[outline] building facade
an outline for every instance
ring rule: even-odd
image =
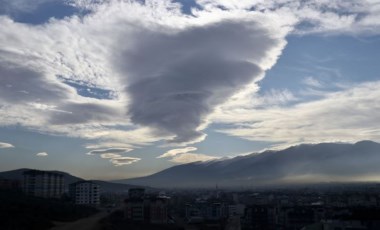
[[[19,190],[21,188],[21,184],[19,180],[15,180],[7,179],[0,178],[0,190]]]
[[[137,222],[143,222],[153,224],[168,224],[168,207],[169,197],[159,196],[150,197],[145,195],[145,190],[140,188],[129,189],[129,197],[124,201],[125,205],[125,217],[128,221]]]
[[[23,191],[28,195],[46,198],[59,198],[63,195],[64,191],[64,179],[63,174],[53,172],[36,170],[28,170],[23,173],[24,178],[23,181]]]
[[[100,185],[92,181],[79,181],[69,185],[69,191],[70,195],[74,201],[75,204],[86,205],[95,205],[95,206],[100,204]]]
[[[209,221],[217,221],[225,219],[228,217],[228,207],[225,203],[217,201],[209,201],[201,200],[199,201],[194,202],[196,203],[186,205],[186,217],[188,221],[188,222]]]

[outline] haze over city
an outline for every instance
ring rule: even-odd
[[[300,149],[312,146],[319,148],[319,143],[338,143],[328,147],[331,153],[321,150],[330,161],[325,161],[317,154],[307,160],[309,170],[289,171],[292,167],[275,168],[279,171],[260,171],[269,161],[255,161],[255,173],[269,175],[265,180],[280,175],[308,176],[303,179],[314,181],[313,162],[336,176],[329,178],[318,170],[324,181],[378,181],[376,166],[380,159],[376,155],[379,149],[375,142],[380,142],[380,2],[376,0],[356,1],[334,0],[327,1],[255,0],[96,0],[0,0],[0,171],[28,168],[65,171],[85,179],[115,180],[146,176],[177,165],[199,161],[215,165],[239,156],[238,160],[249,154],[301,145]],[[284,161],[271,159],[271,165],[290,165],[294,162],[300,162],[304,152],[295,149],[278,153],[286,153]],[[344,161],[351,169],[331,170]],[[337,148],[351,153],[342,156]]]

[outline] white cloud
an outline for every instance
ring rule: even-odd
[[[102,142],[117,142],[134,146],[148,144],[162,139],[189,143],[203,140],[205,136],[200,130],[206,128],[207,121],[206,117],[215,106],[234,93],[247,81],[256,81],[263,75],[257,76],[260,71],[270,68],[275,62],[285,44],[287,29],[282,27],[283,24],[262,14],[249,12],[226,14],[219,12],[198,12],[196,18],[181,14],[180,5],[167,1],[146,1],[146,5],[131,1],[110,1],[101,2],[87,1],[70,1],[75,5],[89,9],[93,12],[82,19],[73,16],[60,20],[52,20],[43,25],[35,26],[17,23],[4,16],[0,17],[1,26],[0,33],[0,75],[10,75],[2,80],[1,85],[9,86],[0,91],[0,103],[8,109],[0,112],[3,116],[0,124],[5,125],[19,124],[25,127],[42,132],[73,136],[89,139],[98,139]],[[212,84],[212,78],[193,79],[194,87],[190,84],[186,84],[187,88],[181,89],[181,85],[170,79],[170,74],[174,74],[186,67],[182,59],[189,60],[201,70],[197,75],[216,70],[227,65],[236,67],[249,59],[251,67],[258,66],[254,74],[242,73],[238,76],[234,74],[225,74],[224,82],[220,76],[218,85]],[[72,82],[78,82],[82,85],[112,90],[117,96],[109,100],[101,100],[78,95],[75,88],[64,83],[62,79]],[[161,78],[169,83],[165,84],[167,95],[159,96],[161,86],[151,83],[144,85],[142,77],[150,69],[154,73],[167,72]],[[194,52],[198,45],[210,49],[210,53],[229,53],[231,60],[218,60],[206,57],[207,52]],[[143,101],[151,102],[148,96],[142,97],[138,95],[141,87],[150,87],[154,98],[162,98],[157,107]],[[236,30],[242,42],[236,43],[235,33],[226,33],[230,36],[221,36],[217,34]],[[148,50],[146,46],[163,51],[158,59]],[[159,112],[154,108],[177,104],[172,102],[178,101],[182,108],[167,106]],[[215,69],[198,60],[214,60]],[[143,55],[144,65],[133,63],[139,58],[135,54]],[[204,85],[210,81],[210,86],[200,89],[197,84]],[[215,42],[214,36],[218,36],[220,44]],[[195,100],[178,99],[185,96]],[[179,111],[184,112],[176,118],[175,114]],[[120,129],[121,126],[129,126],[128,130]],[[23,95],[20,91],[27,91],[29,95]],[[194,38],[201,34],[196,44]],[[156,60],[161,60],[161,64],[154,64]],[[230,79],[237,79],[232,85]],[[123,69],[127,65],[134,68]],[[145,68],[149,62],[151,68]],[[132,125],[131,121],[141,126]],[[203,42],[210,41],[208,45]]]
[[[107,149],[99,149],[93,150],[87,153],[87,155],[93,155],[110,154],[119,154],[126,153],[132,150],[133,149],[127,148],[111,148]]]
[[[48,156],[48,153],[44,152],[40,152],[35,155],[39,157],[44,157]]]
[[[103,153],[105,154],[100,154],[101,158],[105,159],[109,159],[118,158],[122,157],[122,155],[113,153]]]
[[[309,33],[343,33],[360,34],[364,33],[369,34],[379,34],[380,20],[380,9],[378,0],[371,1],[337,0],[323,0],[319,1],[309,0],[304,1],[284,0],[259,0],[255,1],[245,0],[197,0],[198,3],[210,11],[217,11],[221,6],[228,9],[229,12],[242,12],[252,9],[263,12],[267,14],[275,13],[280,15],[283,20],[289,22],[298,28],[293,32],[302,34]]]
[[[134,1],[114,0],[101,1],[71,0],[70,4],[88,9],[92,12],[82,18],[74,16],[59,20],[53,19],[43,25],[29,25],[15,22],[7,16],[0,16],[0,126],[18,125],[45,133],[64,135],[99,141],[98,148],[104,149],[116,146],[127,146],[131,149],[165,140],[189,143],[203,140],[205,136],[202,132],[214,118],[208,118],[213,111],[226,111],[223,119],[251,121],[254,114],[260,120],[264,115],[273,116],[283,113],[274,109],[269,111],[251,110],[259,101],[277,106],[296,101],[296,97],[288,91],[274,91],[260,98],[255,98],[258,89],[257,82],[264,77],[264,72],[274,65],[286,44],[285,37],[290,33],[334,33],[365,34],[378,33],[380,23],[378,1],[303,1],[277,0],[267,1],[197,0],[205,9],[193,9],[193,16],[182,14],[179,3],[175,4],[168,0],[147,0],[145,5]],[[192,76],[208,72],[219,74],[216,70],[226,64],[236,67],[244,61],[259,68],[254,74],[248,71],[236,76],[237,70],[220,78],[204,78],[196,79]],[[64,83],[62,77],[71,82],[78,82],[82,85],[111,90],[115,97],[106,100],[84,97],[78,94],[75,88]],[[197,72],[184,77],[190,81],[184,85],[182,79],[170,80],[170,74],[177,76],[189,63]],[[228,60],[213,59],[204,54],[203,50],[223,56],[229,56]],[[14,1],[14,7],[21,7],[20,1]],[[153,95],[141,94],[142,88]],[[288,112],[298,112],[296,108],[289,108]],[[144,66],[136,63],[144,59]],[[197,84],[206,86],[200,90]],[[257,11],[247,10],[254,6]],[[34,0],[39,3],[49,0]],[[229,36],[218,36],[224,32]],[[219,9],[222,4],[227,10]],[[225,100],[229,102],[220,107]],[[205,60],[214,62],[205,64]]]
[[[190,153],[182,153],[184,154],[177,155],[173,157],[170,161],[177,163],[181,163],[181,164],[194,162],[201,161],[206,161],[218,159],[218,157],[210,156],[202,154]]]
[[[130,165],[131,164],[137,162],[141,160],[140,158],[126,157],[116,157],[118,158],[114,158],[110,159],[110,162],[116,166]]]
[[[309,76],[309,77],[304,78],[303,83],[308,86],[316,88],[321,88],[323,87],[323,83],[321,82],[317,79],[313,77]]]
[[[185,147],[187,148],[174,149],[170,150],[163,154],[157,157],[158,158],[170,158],[170,161],[176,163],[182,163],[180,164],[200,161],[205,161],[218,159],[220,157],[209,156],[204,154],[190,153],[191,152],[195,151],[198,149],[195,147]]]
[[[12,144],[3,142],[0,142],[0,149],[5,148],[14,148],[14,146]]]
[[[119,147],[119,148],[95,149],[87,153],[87,155],[98,155],[103,159],[109,159],[109,160],[113,165],[117,166],[128,165],[136,162],[142,159],[138,158],[128,157],[124,157],[123,154],[128,153],[128,152],[134,150],[130,148],[123,148]],[[96,146],[89,146],[92,147],[98,147]]]
[[[157,158],[161,158],[172,157],[177,156],[175,155],[191,152],[195,151],[198,149],[195,147],[185,147],[187,148],[174,149],[170,150],[163,154],[157,157]]]
[[[262,96],[257,96],[253,105],[258,106],[266,106],[264,107],[279,105],[285,105],[291,102],[294,102],[298,100],[298,99],[292,92],[287,89],[281,90],[276,90],[272,89],[268,91]]]
[[[274,142],[274,146],[279,143],[282,145],[292,145],[300,143],[332,142],[341,141],[354,142],[367,139],[369,140],[380,141],[380,128],[378,120],[380,116],[380,91],[378,90],[380,86],[380,81],[361,84],[349,89],[333,93],[326,93],[322,99],[314,101],[301,103],[288,107],[279,107],[259,109],[255,108],[243,109],[234,108],[234,110],[220,111],[216,114],[214,114],[213,121],[219,123],[234,124],[236,128],[230,128],[220,129],[219,131],[227,134],[244,138],[249,140]]]

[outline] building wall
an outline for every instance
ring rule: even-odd
[[[69,187],[71,197],[74,199],[75,204],[92,205],[99,205],[100,203],[100,186],[97,184],[91,181],[80,181],[70,185],[70,189]]]
[[[64,180],[62,174],[44,171],[32,170],[24,172],[23,189],[25,193],[29,195],[47,198],[60,198],[64,192]]]
[[[15,180],[5,179],[0,178],[0,189],[11,190],[17,190],[21,189],[21,184],[19,180]]]
[[[134,189],[130,189],[128,195],[130,196],[124,201],[125,207],[125,217],[128,221],[137,222],[142,222],[154,224],[168,224],[168,197],[163,197],[157,196],[151,197],[145,196],[145,192],[144,189],[136,188]]]
[[[154,224],[166,224],[168,221],[168,209],[167,211],[168,204],[168,200],[166,199],[158,199],[150,202],[150,222]]]

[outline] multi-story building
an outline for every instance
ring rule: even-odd
[[[168,204],[169,200],[168,197],[161,196],[157,196],[159,197],[150,198],[149,202],[150,218],[150,223],[155,224],[167,224],[168,222]]]
[[[189,222],[191,222],[195,220],[197,221],[204,220],[210,220],[215,221],[225,219],[228,217],[228,207],[225,203],[221,202],[217,202],[201,200],[196,202],[192,204],[187,204],[186,207],[186,217]]]
[[[21,188],[21,184],[19,180],[15,180],[7,179],[0,178],[0,189],[7,190],[19,190]]]
[[[243,216],[245,211],[245,205],[241,204],[231,204],[233,205],[228,205],[228,215],[229,217],[238,216]]]
[[[242,229],[247,229],[258,230],[265,229],[269,230],[276,229],[275,226],[275,217],[274,208],[270,206],[266,205],[248,205],[245,210],[245,214],[242,220]]]
[[[70,195],[76,204],[85,205],[99,205],[100,203],[100,185],[92,181],[79,181],[69,185],[69,191]]]
[[[129,189],[129,197],[125,201],[125,217],[128,221],[137,222],[142,222],[154,224],[168,224],[168,197],[161,196],[157,196],[151,197],[145,195],[145,190],[140,188]]]
[[[24,178],[23,183],[23,191],[28,195],[41,197],[46,198],[60,198],[64,192],[64,179],[62,174],[53,172],[36,170],[28,170],[23,173]]]

